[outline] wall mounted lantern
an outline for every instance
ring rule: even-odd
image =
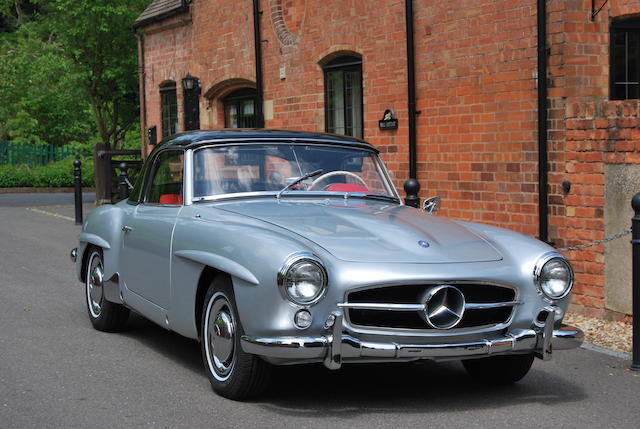
[[[182,79],[182,83],[184,90],[189,91],[196,89],[199,87],[199,80],[196,78],[190,75],[190,73],[186,73],[188,74]]]

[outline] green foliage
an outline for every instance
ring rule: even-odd
[[[53,163],[43,167],[32,168],[22,167],[0,167],[0,188],[9,187],[71,187],[74,185],[73,170],[73,158],[67,158],[67,159]],[[93,162],[92,158],[85,158],[81,160],[82,162],[82,178],[83,186],[88,187],[95,187]]]
[[[137,121],[138,110],[137,101],[138,84],[136,42],[130,29],[135,19],[148,4],[148,0],[36,0],[48,18],[46,23],[65,58],[71,60],[80,77],[79,81],[90,102],[98,131],[102,141],[112,147],[116,147],[122,140],[125,134]]]
[[[0,0],[0,107],[0,139],[6,139],[61,145],[73,141],[97,143],[103,142],[114,148],[121,146],[128,131],[135,129],[138,121],[137,68],[136,42],[130,28],[135,19],[148,4],[150,0]]]
[[[41,40],[38,31],[25,24],[17,34],[0,36],[0,76],[7,76],[0,80],[0,138],[37,143],[45,142],[56,145],[61,145],[71,140],[85,140],[96,134],[96,128],[92,117],[90,105],[85,96],[77,90],[79,78],[71,61],[61,57],[57,47]]]

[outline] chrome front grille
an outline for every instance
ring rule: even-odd
[[[369,288],[348,293],[345,303],[339,304],[346,312],[347,319],[353,326],[405,329],[435,329],[426,322],[425,311],[425,299],[429,292],[441,285],[404,285]],[[452,284],[463,294],[465,303],[464,310],[461,320],[454,328],[472,328],[503,324],[510,320],[514,307],[522,303],[515,300],[517,294],[513,288],[501,286],[484,284]]]

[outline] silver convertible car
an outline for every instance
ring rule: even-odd
[[[460,360],[470,375],[486,382],[512,383],[526,375],[535,357],[550,360],[553,350],[579,347],[583,334],[579,329],[561,325],[575,276],[568,261],[548,245],[524,235],[492,226],[448,220],[433,214],[433,204],[422,210],[404,205],[373,145],[357,139],[327,134],[268,130],[223,130],[183,133],[161,143],[152,151],[128,200],[96,208],[83,224],[78,247],[71,252],[79,279],[84,283],[89,317],[95,329],[114,332],[124,327],[131,309],[163,327],[200,341],[204,365],[215,392],[236,400],[260,393],[267,386],[271,366],[319,362],[334,370],[351,363],[388,363],[421,360]]]

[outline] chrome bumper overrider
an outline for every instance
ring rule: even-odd
[[[548,318],[544,327],[533,329],[516,329],[501,337],[485,339],[478,341],[442,344],[417,344],[393,342],[378,342],[364,341],[342,332],[342,314],[336,314],[335,323],[326,335],[315,337],[288,337],[264,338],[246,335],[242,336],[242,347],[245,352],[273,358],[296,360],[322,360],[329,369],[339,369],[343,361],[374,360],[403,360],[426,359],[440,360],[461,359],[499,354],[530,352],[545,360],[549,359],[553,349],[559,350],[579,347],[583,341],[583,332],[576,327],[565,326],[561,329],[553,329],[553,317]]]

